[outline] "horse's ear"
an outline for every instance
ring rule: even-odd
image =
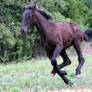
[[[36,3],[34,4],[30,4],[26,6],[25,5],[25,9],[29,9],[33,10],[38,9],[38,5]]]
[[[25,9],[31,9],[32,6],[31,5],[27,5],[26,7],[25,5]]]
[[[38,6],[35,2],[34,7],[34,9],[38,9]]]
[[[27,6],[25,6],[24,8],[26,11],[27,7]]]

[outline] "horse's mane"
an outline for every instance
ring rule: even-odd
[[[48,14],[43,10],[37,7],[37,11],[48,20],[53,18],[52,17],[50,14]],[[25,6],[25,9],[32,9],[34,6],[34,4],[27,4],[29,5]]]
[[[47,20],[51,19],[52,21],[52,17],[49,13],[48,15],[44,10],[38,8],[38,12],[46,18]]]

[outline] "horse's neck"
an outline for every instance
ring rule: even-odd
[[[36,27],[39,32],[41,37],[46,37],[47,31],[49,30],[47,30],[49,23],[48,25],[49,21],[43,17],[40,13],[36,12],[36,17],[35,15],[36,19]]]

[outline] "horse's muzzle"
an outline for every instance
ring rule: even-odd
[[[28,32],[22,29],[20,29],[21,34],[25,35],[25,34]]]

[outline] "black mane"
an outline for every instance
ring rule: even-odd
[[[52,16],[49,14],[48,14],[43,10],[37,7],[37,11],[47,19],[47,20],[51,19],[52,21]],[[26,6],[25,5],[25,9],[33,9],[34,8],[34,4],[30,4]]]
[[[44,10],[38,8],[38,12],[46,18],[47,20],[51,19],[52,21],[52,17],[49,13],[48,15]]]

